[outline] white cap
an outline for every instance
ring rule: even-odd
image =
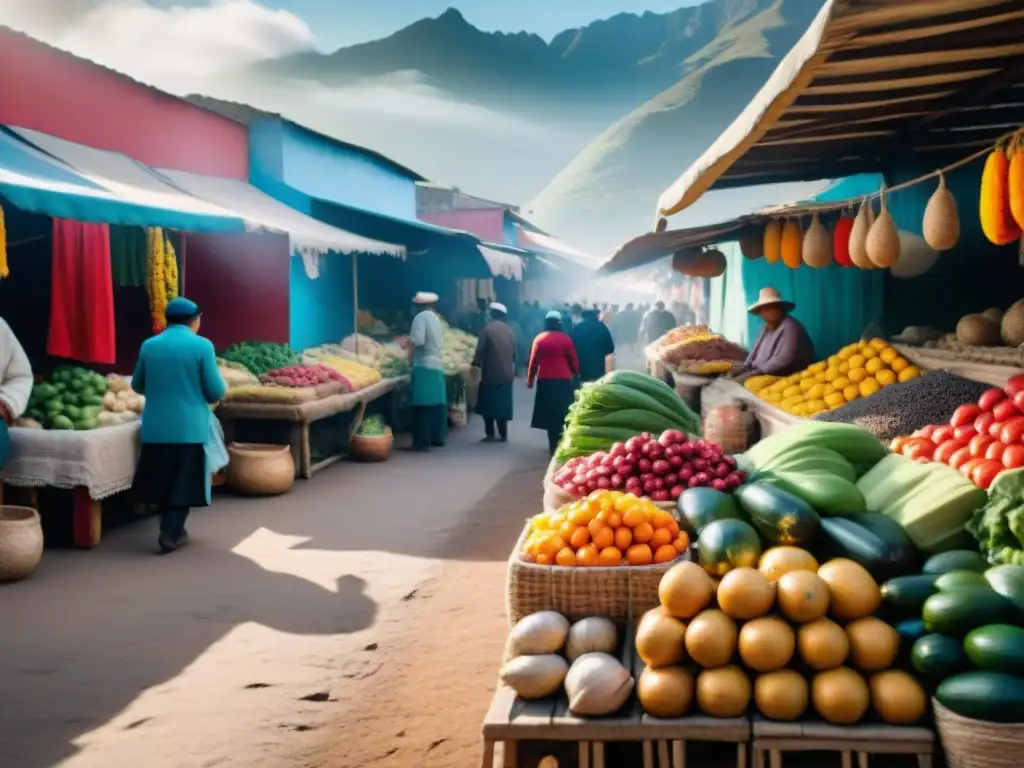
[[[439,297],[436,293],[430,292],[417,292],[411,301],[416,304],[431,304],[439,302]]]
[[[496,302],[492,302],[489,306],[490,310],[499,312],[503,314],[508,314],[507,308],[504,304]]]
[[[562,316],[560,312],[556,310],[551,310],[546,313],[545,319],[550,320],[557,320],[562,321]]]

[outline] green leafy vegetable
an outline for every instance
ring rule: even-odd
[[[989,488],[989,499],[987,504],[977,511],[966,527],[977,540],[981,551],[992,565],[1012,564],[1024,566],[1024,468],[1001,472]]]

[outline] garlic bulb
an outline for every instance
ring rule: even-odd
[[[571,663],[585,653],[600,652],[611,654],[615,653],[617,642],[617,634],[615,626],[609,619],[602,617],[588,617],[576,622],[570,627],[566,647],[566,656]]]

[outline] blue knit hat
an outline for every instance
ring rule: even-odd
[[[184,297],[179,296],[169,301],[166,308],[165,315],[168,320],[180,320],[193,318],[200,314],[198,305],[194,302]]]

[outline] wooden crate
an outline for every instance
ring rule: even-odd
[[[803,723],[779,723],[756,717],[753,723],[754,768],[782,768],[784,752],[838,752],[843,768],[852,768],[854,754],[859,768],[868,768],[870,755],[910,755],[915,757],[919,768],[932,768],[935,748],[935,733],[928,727],[900,727],[881,724],[866,724],[844,727],[817,722]]]

